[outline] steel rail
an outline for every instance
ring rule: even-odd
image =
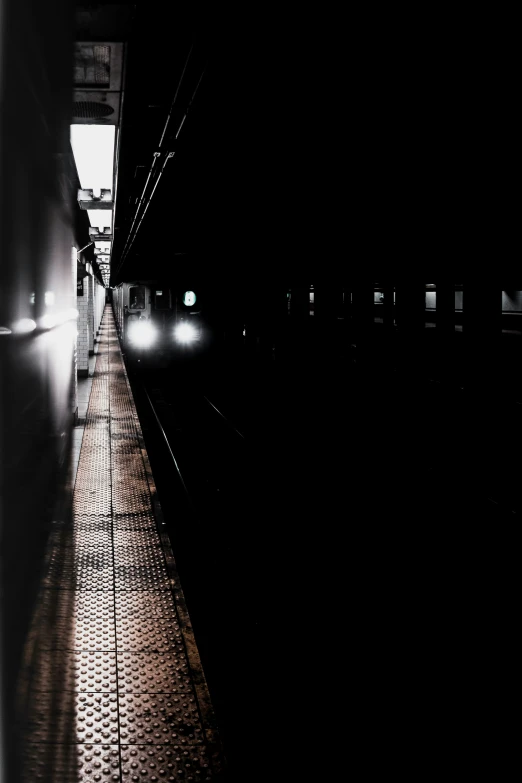
[[[244,440],[245,436],[234,426],[230,420],[226,418],[222,412],[204,395],[202,396],[206,401],[222,418],[237,434],[240,437]]]
[[[186,496],[190,510],[194,516],[197,516],[191,497],[182,475],[181,471],[171,447],[167,436],[156,411],[153,403],[145,387],[143,385],[143,389],[150,405],[152,411],[167,447],[186,495]]]

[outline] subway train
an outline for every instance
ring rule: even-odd
[[[138,280],[130,282],[124,282],[111,289],[113,308],[122,347],[128,363],[133,369],[148,368],[166,368],[176,361],[194,359],[201,356],[208,341],[204,326],[200,295],[198,291],[155,280]]]

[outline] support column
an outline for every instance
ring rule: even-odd
[[[502,291],[500,286],[482,284],[472,284],[464,285],[463,298],[463,323],[465,358],[465,382],[472,393],[476,393],[479,397],[498,389],[499,358],[500,356],[499,347],[502,325]]]
[[[303,286],[301,287],[291,287],[291,294],[289,332],[289,344],[290,358],[292,362],[297,362],[306,359],[308,339],[311,326],[310,307],[310,286]]]
[[[287,331],[289,315],[288,308],[287,287],[279,286],[268,291],[266,299],[266,323],[264,339],[267,348],[270,352],[271,359],[275,360],[284,354],[287,340]]]
[[[261,296],[261,292],[257,286],[252,286],[248,291],[247,299],[245,305],[245,328],[246,332],[245,339],[245,344],[247,356],[253,357],[259,353],[261,340],[260,336]]]
[[[394,324],[395,310],[394,299],[395,293],[394,286],[390,284],[385,284],[383,293],[384,297],[382,310],[384,327],[388,332],[393,328]]]
[[[398,328],[398,358],[401,371],[414,375],[421,374],[424,370],[424,355],[423,357],[425,322],[425,282],[402,283],[396,287],[396,321]]]
[[[374,339],[374,287],[373,283],[368,282],[366,283],[357,283],[352,288],[352,296],[353,330],[352,334],[356,347],[356,363],[359,368],[365,369],[369,369],[371,365]]]
[[[291,288],[291,298],[290,315],[293,321],[297,319],[301,320],[309,317],[310,304],[309,299],[309,287],[304,287],[300,288]]]
[[[340,284],[333,282],[314,287],[315,300],[314,305],[314,317],[313,321],[316,355],[318,361],[322,366],[328,373],[338,361],[339,348],[343,340],[343,322],[337,319],[343,313],[343,290]]]
[[[453,283],[442,282],[436,284],[436,318],[437,330],[440,332],[454,332],[455,320],[455,288]]]

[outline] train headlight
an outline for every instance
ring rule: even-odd
[[[194,326],[188,323],[180,323],[175,329],[174,335],[177,342],[185,344],[191,343],[197,339],[197,331]]]
[[[129,323],[129,340],[135,347],[145,348],[150,347],[155,342],[157,334],[153,325],[147,321],[138,321]]]

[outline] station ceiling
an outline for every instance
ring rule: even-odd
[[[78,5],[76,40],[125,40],[126,46],[124,93],[120,123],[120,144],[111,266],[111,284],[138,277],[176,274],[186,268],[199,275],[216,273],[227,260],[242,258],[248,246],[252,255],[260,252],[270,231],[270,187],[275,186],[274,154],[281,111],[274,86],[276,44],[261,34],[263,24],[250,17],[243,26],[230,25],[222,14],[193,5],[140,0],[134,3]]]
[[[445,36],[442,50],[435,20],[424,26],[421,38],[411,35],[411,23],[396,14],[350,12],[349,17],[284,12],[270,13],[257,6],[233,14],[210,4],[139,0],[133,3],[84,3],[77,5],[77,40],[125,40],[126,56],[111,282],[186,273],[210,279],[253,270],[261,280],[282,276],[309,282],[319,275],[359,269],[376,279],[404,259],[407,266],[423,257],[433,269],[450,248],[452,266],[466,246],[461,193],[475,175],[466,140],[466,123],[458,78],[459,36]],[[137,219],[136,213],[155,154],[159,152]]]

